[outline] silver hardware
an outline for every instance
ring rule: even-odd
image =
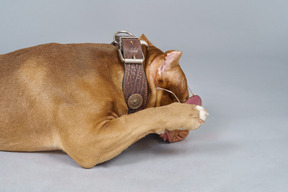
[[[132,59],[130,59],[124,58],[123,54],[122,45],[122,38],[129,39],[138,39],[131,33],[127,31],[121,30],[114,34],[114,39],[113,43],[116,45],[119,55],[120,60],[125,63],[142,64],[144,61],[144,55],[142,51],[142,59],[135,59],[135,57]],[[117,37],[122,33],[129,35],[127,36],[123,36]],[[146,44],[142,42],[140,40],[140,43],[146,45]]]
[[[123,30],[119,30],[121,31],[116,32],[113,37],[115,37],[113,39],[114,41],[113,42],[117,45],[118,45],[118,41],[116,39],[117,35],[123,33],[127,34],[131,37],[136,37],[131,33],[130,32]]]

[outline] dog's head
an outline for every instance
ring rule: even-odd
[[[180,66],[179,62],[182,52],[174,50],[163,52],[157,48],[148,40],[144,34],[139,39],[146,41],[148,45],[146,49],[146,73],[151,93],[150,96],[148,106],[160,106],[167,105],[174,102],[178,102],[177,97],[181,102],[185,102],[189,98],[189,94],[187,82],[185,75]],[[169,90],[165,92],[163,89]]]

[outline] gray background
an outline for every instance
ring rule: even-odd
[[[67,43],[98,42],[110,43],[114,32],[124,28],[138,36],[145,33],[151,41],[162,50],[178,49],[183,51],[181,64],[187,76],[189,84],[193,91],[202,97],[204,105],[209,111],[210,115],[204,125],[199,129],[190,133],[189,137],[181,143],[167,144],[162,142],[154,136],[148,136],[130,147],[119,156],[112,160],[90,169],[82,169],[63,152],[44,152],[28,153],[0,152],[0,191],[198,191],[203,192],[214,191],[252,191],[287,191],[288,183],[288,158],[287,95],[288,49],[288,0],[220,0],[154,1],[150,0],[134,1],[121,0],[117,1],[106,0],[102,1],[42,0],[0,0],[0,54],[26,47],[49,42]]]

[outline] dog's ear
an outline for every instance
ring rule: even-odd
[[[148,56],[151,62],[155,57],[156,57],[160,55],[165,54],[163,52],[152,44],[144,34],[142,34],[139,39],[144,41],[148,44],[147,49],[148,53],[149,52]]]
[[[179,61],[182,54],[182,52],[177,50],[171,50],[173,51],[168,51],[164,53],[164,60],[161,67],[159,72],[162,73],[165,71],[167,71],[171,70],[179,65]]]
[[[139,38],[139,39],[144,41],[147,42],[148,46],[154,46],[143,33]]]

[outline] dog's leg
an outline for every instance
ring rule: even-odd
[[[97,164],[108,160],[118,155],[130,145],[150,133],[155,133],[160,134],[167,130],[180,130],[178,129],[192,130],[198,128],[204,121],[208,115],[205,109],[199,106],[175,103],[166,106],[146,109],[133,114],[121,116],[121,117],[110,120],[103,120],[99,121],[94,125],[90,123],[94,115],[91,114],[87,115],[79,113],[79,109],[77,109],[74,117],[71,116],[71,109],[64,109],[60,112],[63,119],[60,121],[64,122],[65,118],[74,120],[62,126],[60,133],[64,151],[68,153],[79,165],[85,168],[91,168]]]

